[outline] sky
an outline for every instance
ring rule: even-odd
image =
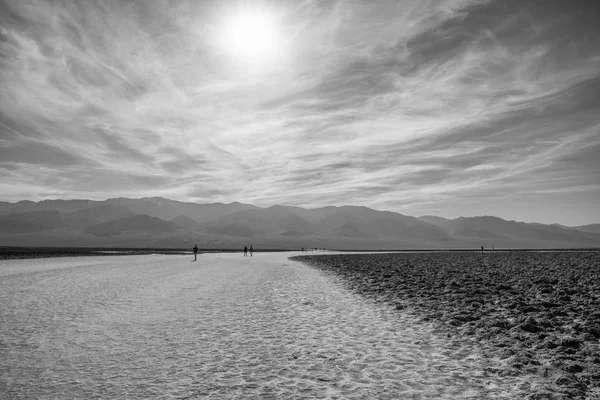
[[[168,0],[62,1],[0,0],[0,200],[4,201],[155,196],[202,203],[239,201],[265,207],[276,204],[306,207],[358,205],[415,216],[434,215],[445,217],[492,215],[511,220],[572,225],[600,223],[600,23],[600,5],[594,0],[368,0],[186,1]],[[260,24],[239,28],[250,14]]]

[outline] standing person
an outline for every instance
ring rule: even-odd
[[[197,261],[198,247],[196,244],[193,249],[194,257],[194,261]]]
[[[250,249],[250,256],[253,256],[253,247],[251,244]]]
[[[481,247],[481,251],[483,254],[484,250],[484,248],[482,245]]]
[[[247,256],[247,253],[248,249],[246,245],[244,247],[244,256]]]

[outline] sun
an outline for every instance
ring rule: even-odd
[[[279,36],[276,22],[274,16],[266,10],[258,9],[241,9],[232,14],[225,22],[223,32],[223,41],[224,47],[234,56],[252,62],[258,62],[268,59],[277,53],[279,45]]]

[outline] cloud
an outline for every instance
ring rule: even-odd
[[[55,146],[41,142],[31,141],[19,144],[13,143],[8,146],[0,146],[0,159],[5,163],[15,163],[38,164],[53,166],[66,166],[79,164],[80,160],[75,156]]]
[[[598,145],[600,58],[598,51],[600,29],[593,19],[595,8],[590,1],[416,0],[372,2],[342,0],[260,3],[277,18],[281,31],[282,52],[268,62],[250,66],[223,49],[219,23],[235,9],[229,3],[210,1],[104,1],[82,3],[23,0],[18,2],[0,2],[0,162],[10,188],[6,199],[80,196],[98,198],[115,195],[157,195],[191,201],[244,201],[267,206],[277,203],[310,206],[357,204],[417,214],[433,210],[446,215],[474,212],[495,213],[482,204],[494,204],[501,216],[524,218],[528,210],[510,210],[492,201],[511,191],[540,204],[548,193],[560,193],[578,205],[598,190],[597,165],[593,151]],[[592,217],[587,210],[585,216],[571,212],[564,222]],[[559,205],[548,201],[549,214]]]

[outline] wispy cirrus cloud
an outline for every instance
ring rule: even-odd
[[[87,3],[24,0],[0,2],[0,159],[4,200],[74,197],[95,198],[156,195],[189,201],[243,201],[266,206],[276,203],[305,206],[359,204],[416,215],[430,213],[446,216],[492,214],[507,218],[579,224],[599,217],[594,206],[600,199],[597,150],[600,143],[598,91],[600,87],[600,29],[594,21],[598,9],[589,1],[415,0],[373,2],[359,1],[246,2],[278,17],[282,45],[277,57],[264,64],[249,65],[226,51],[218,34],[222,18],[235,7],[235,3],[208,1],[102,1]]]

